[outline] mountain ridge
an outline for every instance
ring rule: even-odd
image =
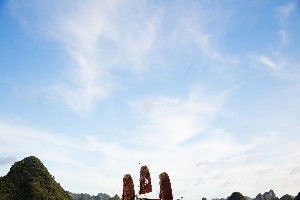
[[[87,194],[85,193],[76,193],[68,192],[68,193],[73,199],[74,200],[121,200],[119,196],[117,194],[113,197],[111,197],[107,194],[103,193],[100,193],[97,195],[96,196]]]

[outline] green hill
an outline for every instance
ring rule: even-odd
[[[280,198],[280,200],[292,200],[295,198],[288,194],[285,195]]]
[[[0,200],[73,200],[64,189],[54,179],[50,174],[47,169],[37,157],[31,156],[20,161],[15,163],[10,169],[10,170],[6,176],[0,178]]]
[[[226,200],[246,200],[246,198],[239,192],[235,192],[231,194],[231,196]]]

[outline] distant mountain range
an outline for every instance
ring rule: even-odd
[[[49,173],[47,169],[37,157],[31,156],[18,162],[14,163],[10,170],[6,176],[0,177],[0,200],[120,200],[120,196],[116,195],[112,197],[104,193],[100,193],[96,196],[92,196],[88,194],[79,194],[73,193],[66,191],[55,181],[53,176]],[[268,191],[270,192],[265,192],[263,195],[260,193],[254,198],[247,197],[238,192],[234,192],[230,197],[218,199],[212,199],[214,200],[300,200],[300,191],[296,197],[287,194],[283,196],[279,199],[275,194],[273,190]]]
[[[88,194],[82,194],[84,193],[79,194],[68,192],[71,197],[75,200],[120,200],[120,198],[117,194],[113,197],[111,197],[108,195],[104,193],[100,193],[96,196],[92,196]]]
[[[272,189],[268,192],[266,192],[262,195],[260,192],[255,198],[246,197],[248,196],[243,196],[241,193],[237,192],[231,193],[233,194],[225,199],[226,198],[217,199],[219,198],[213,198],[212,200],[300,200],[300,191],[296,197],[294,197],[288,194],[282,196],[280,199],[277,197],[276,196],[273,190]]]

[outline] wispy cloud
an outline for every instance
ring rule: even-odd
[[[205,161],[201,161],[197,163],[197,167],[199,167],[203,165],[207,165],[208,163],[208,161],[206,159]]]
[[[66,0],[59,3],[49,1],[45,3],[34,1],[30,5],[20,2],[12,2],[12,9],[20,21],[26,21],[24,26],[34,26],[33,30],[41,34],[44,38],[56,41],[67,54],[64,66],[56,66],[63,73],[56,79],[56,83],[48,88],[49,99],[66,106],[72,111],[83,115],[92,111],[96,102],[105,98],[122,85],[122,80],[116,81],[115,70],[125,70],[131,74],[147,72],[154,68],[169,68],[163,64],[165,57],[160,54],[171,49],[194,47],[202,57],[211,60],[222,60],[224,56],[219,50],[214,31],[208,31],[206,26],[211,23],[221,23],[219,18],[207,18],[207,10],[203,8],[201,4],[186,3],[192,10],[188,13],[184,12],[179,15],[174,15],[172,10],[167,7],[156,5],[156,9],[151,9],[154,3],[149,2],[121,1],[100,2],[92,0],[76,2],[71,4]],[[161,28],[170,16],[175,19],[166,28]],[[30,21],[32,15],[38,20]]]
[[[288,42],[287,34],[286,34],[285,30],[280,30],[278,33],[280,37],[283,44],[287,44]]]
[[[294,3],[289,3],[282,6],[276,7],[274,10],[276,13],[282,27],[283,25],[283,28],[286,24],[286,21],[287,19],[291,14],[294,10],[296,6],[296,5],[295,1]]]
[[[275,169],[271,168],[269,169],[261,169],[259,170],[254,174],[259,175],[263,175],[271,172]]]
[[[206,181],[201,178],[199,178],[197,182],[196,182],[194,186],[202,185],[206,184]]]
[[[199,187],[206,190],[205,196],[213,198],[215,194],[216,185],[224,186],[219,188],[220,193],[228,187],[237,185],[237,182],[243,183],[244,187],[252,187],[255,180],[255,172],[262,175],[268,180],[272,177],[276,177],[280,180],[286,176],[286,173],[291,173],[290,169],[296,168],[296,163],[286,161],[293,160],[293,157],[282,156],[291,149],[295,149],[296,144],[289,142],[276,136],[272,138],[266,136],[250,142],[250,144],[240,144],[232,135],[220,130],[211,130],[212,134],[202,140],[193,143],[188,145],[179,145],[168,148],[161,146],[153,148],[148,148],[136,146],[131,146],[104,141],[94,136],[84,136],[80,138],[69,137],[63,134],[46,132],[29,127],[20,126],[17,124],[8,124],[1,121],[0,126],[1,130],[0,137],[2,144],[0,147],[1,152],[23,152],[16,156],[20,158],[32,155],[39,157],[48,169],[67,190],[75,192],[85,192],[93,194],[101,188],[105,191],[111,191],[113,196],[116,191],[121,196],[122,181],[120,181],[125,173],[131,173],[136,184],[138,182],[139,174],[139,166],[147,164],[151,172],[151,176],[153,181],[153,188],[159,188],[158,177],[161,172],[165,171],[169,174],[172,184],[172,188],[183,188],[186,182],[192,183],[185,187],[185,190],[177,193],[186,196],[195,189],[199,190]],[[271,162],[266,159],[260,163],[256,163],[250,166],[244,164],[248,150],[260,148],[263,147],[269,149],[273,147],[272,152],[264,151],[264,156],[271,157],[275,153],[279,167],[283,167],[287,170],[274,170],[266,173],[271,167],[265,162]],[[196,167],[200,160],[211,163],[200,168]],[[219,165],[220,159],[226,158],[226,162],[221,166]],[[284,191],[274,186],[273,188],[279,194]],[[149,194],[149,197],[156,197],[155,190],[153,194]],[[242,191],[243,186],[238,186],[236,189]],[[260,180],[257,184],[268,184]],[[274,149],[274,145],[277,145],[278,151]],[[296,159],[299,153],[293,155]],[[74,179],[74,173],[79,174]],[[294,176],[298,176],[300,173],[295,173]],[[284,144],[290,146],[286,149]],[[293,181],[293,179],[289,179],[286,181]],[[201,177],[196,180],[195,177]],[[102,184],[105,179],[105,185]],[[279,140],[281,145],[278,145]],[[205,171],[209,173],[202,173]]]
[[[235,179],[229,179],[221,185],[224,187],[226,187],[235,185],[236,181]]]
[[[279,69],[280,67],[280,65],[279,65],[273,61],[270,57],[265,56],[265,55],[262,54],[256,57],[256,59],[260,62],[264,64],[273,69]]]
[[[204,28],[200,26],[203,24],[201,23],[200,22],[200,17],[202,21],[203,19],[199,16],[192,12],[192,13],[180,19],[172,32],[172,37],[174,41],[179,42],[182,44],[186,45],[191,44],[196,44],[199,48],[201,51],[201,55],[207,56],[209,58],[213,60],[215,59],[219,59],[220,57],[219,53],[215,47],[214,49],[214,44],[212,40],[213,35],[210,35],[210,33],[206,32]]]
[[[260,160],[258,156],[256,155],[249,155],[247,158],[246,162],[247,164],[254,163]]]
[[[293,187],[295,185],[299,185],[300,183],[299,179],[293,178],[295,179],[286,179],[283,184],[283,187],[289,188],[287,187]]]
[[[47,2],[43,3],[31,2],[31,6],[27,6],[21,2],[17,3],[11,3],[14,12],[20,21],[26,21],[25,25],[37,26],[35,28],[45,37],[59,42],[68,55],[67,66],[59,67],[64,69],[60,78],[58,78],[57,83],[48,89],[50,99],[57,101],[58,103],[63,102],[72,111],[83,114],[91,111],[96,102],[108,96],[115,87],[115,82],[111,72],[113,68],[124,69],[135,72],[143,71],[147,69],[150,59],[147,55],[151,50],[156,38],[156,31],[159,27],[160,19],[161,15],[159,11],[153,12],[146,11],[147,6],[140,2],[130,2],[111,1],[105,3],[91,0],[91,1],[78,2],[70,4],[66,1],[62,1],[58,4],[54,2]],[[27,19],[31,14],[36,16],[38,20],[31,24]],[[137,12],[132,12],[135,8]]]
[[[275,9],[282,18],[286,18],[290,16],[291,12],[293,11],[295,7],[295,3],[288,3],[288,4],[281,6],[275,8]]]
[[[27,90],[21,89],[19,85],[18,85],[14,87],[13,92],[15,96],[16,94],[16,96],[29,101],[32,101],[37,97],[38,93],[38,92],[33,89],[31,89],[31,88]]]
[[[299,82],[300,72],[298,64],[299,63],[295,63],[295,61],[290,61],[289,57],[286,55],[281,55],[277,57],[275,62],[273,57],[272,58],[263,54],[257,55],[250,53],[250,59],[253,60],[260,65],[263,64],[262,66],[267,66],[270,70],[271,73],[275,76],[281,78],[293,80]]]
[[[221,173],[219,173],[215,175],[212,179],[214,180],[218,180],[223,176],[225,172],[224,171]]]
[[[296,166],[298,167],[294,167],[293,170],[292,168],[290,174],[296,174],[300,173],[300,166]]]
[[[3,165],[12,164],[17,161],[16,157],[14,156],[7,156],[9,157],[4,158],[6,157],[0,157],[0,165]]]
[[[215,95],[205,96],[204,90],[202,93],[200,88],[195,86],[187,99],[173,98],[164,96],[150,97],[141,101],[130,103],[136,115],[137,119],[140,119],[141,124],[137,130],[132,141],[135,144],[146,146],[172,146],[180,143],[204,131],[207,125],[213,117],[220,109],[228,94],[228,91]]]
[[[120,4],[125,5],[119,2],[102,3],[94,1],[88,1],[83,4],[79,3],[72,4],[72,12],[65,13],[62,9],[57,10],[52,17],[54,18],[53,23],[49,25],[47,32],[51,37],[61,42],[67,50],[74,63],[70,68],[65,81],[61,81],[52,88],[55,93],[64,100],[71,110],[79,113],[91,111],[95,102],[109,95],[114,86],[113,78],[109,71],[112,67],[124,67],[130,70],[143,70],[146,66],[144,57],[147,51],[150,49],[155,38],[155,16],[142,22],[137,21],[128,10],[124,9],[125,13],[121,15],[119,9]],[[121,21],[123,15],[132,16],[132,20],[129,26],[129,21]],[[139,19],[143,13],[137,13]],[[131,6],[138,6],[136,3]],[[140,30],[136,33],[134,30]]]

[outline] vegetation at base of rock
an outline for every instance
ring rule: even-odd
[[[79,194],[68,192],[69,194],[73,199],[74,200],[120,200],[120,197],[116,194],[114,197],[110,197],[110,196],[104,193],[100,193],[96,196],[91,195],[83,193]]]
[[[64,189],[54,179],[50,174],[47,169],[37,157],[31,156],[26,158],[21,161],[14,163],[7,175],[3,177],[0,177],[0,200],[47,200],[73,200]]]

